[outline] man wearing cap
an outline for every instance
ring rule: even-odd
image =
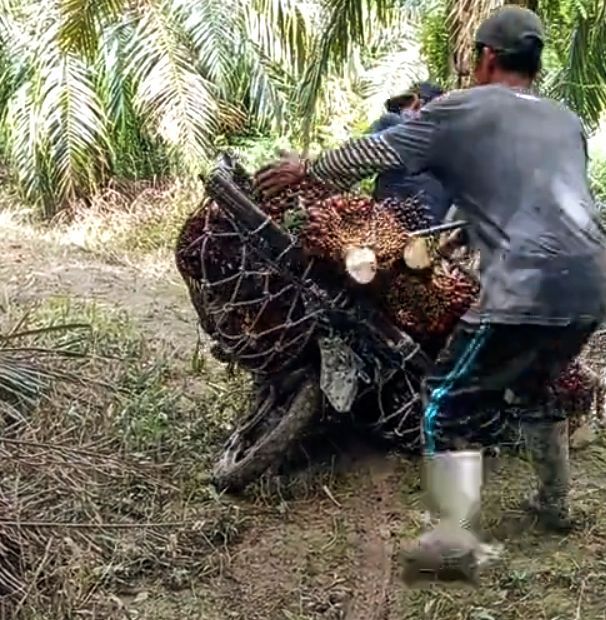
[[[404,168],[396,170],[389,170],[379,174],[376,179],[373,194],[374,200],[383,200],[389,198],[397,198],[403,200],[417,198],[427,206],[431,213],[436,224],[441,223],[452,204],[450,197],[438,180],[428,171],[412,174]],[[414,85],[406,92],[401,95],[388,99],[385,104],[387,113],[380,117],[370,128],[370,133],[376,135],[392,127],[403,123],[412,118],[416,117],[422,107],[443,94],[442,88],[428,82],[421,82]]]
[[[563,105],[534,95],[529,91],[540,68],[544,37],[541,20],[530,10],[510,5],[497,11],[480,26],[475,41],[475,88],[450,93],[425,106],[418,117],[375,136],[352,140],[308,163],[292,158],[278,163],[257,177],[258,187],[269,194],[308,175],[343,189],[372,173],[404,167],[413,172],[431,170],[453,196],[468,221],[471,242],[480,252],[481,294],[478,302],[463,318],[426,381],[424,431],[427,469],[445,459],[450,466],[432,470],[449,473],[448,488],[461,498],[475,496],[468,485],[482,484],[468,472],[482,462],[473,451],[457,452],[475,439],[462,432],[469,427],[493,429],[496,438],[503,420],[515,409],[519,414],[529,455],[540,484],[526,504],[550,528],[563,531],[571,526],[568,498],[569,483],[568,428],[564,412],[558,408],[547,386],[580,351],[606,313],[606,270],[605,239],[588,185],[586,143],[580,119]],[[441,504],[441,514],[470,523],[475,515],[460,513],[460,506]],[[431,498],[440,482],[430,477],[435,486],[427,491]]]

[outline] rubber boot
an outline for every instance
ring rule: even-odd
[[[480,519],[483,472],[482,452],[478,451],[455,451],[439,453],[426,457],[424,473],[427,505],[432,515],[440,520],[433,530],[424,534],[402,554],[403,578],[410,586],[419,581],[461,581],[476,584],[482,546],[477,535]]]
[[[523,429],[528,455],[538,479],[539,487],[524,502],[525,509],[536,514],[547,529],[558,531],[568,531],[572,528],[568,499],[570,479],[569,456],[568,422],[566,420],[555,422],[540,422],[523,424]]]

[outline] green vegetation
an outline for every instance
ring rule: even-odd
[[[123,0],[51,0],[43,4],[37,0],[2,0],[0,4],[0,156],[20,193],[49,216],[80,199],[87,201],[100,190],[123,180],[164,181],[178,177],[196,178],[222,144],[246,140],[274,146],[272,135],[283,135],[285,144],[316,149],[361,131],[389,93],[426,74],[423,57],[432,76],[450,85],[456,84],[456,64],[450,59],[468,49],[473,31],[491,3],[470,3],[463,0],[307,0],[211,0],[189,3],[178,0],[151,0],[142,4]],[[606,7],[601,0],[526,0],[544,16],[551,38],[542,88],[571,104],[593,128],[606,106],[606,63],[602,51],[606,42]],[[273,150],[255,145],[254,149],[266,156]]]
[[[606,159],[599,157],[593,159],[590,166],[590,176],[592,183],[592,188],[595,199],[599,204],[602,210],[606,207]]]
[[[472,31],[491,3],[462,0],[53,0],[0,0],[0,255],[0,464],[0,617],[31,620],[91,617],[112,620],[226,620],[336,620],[345,616],[368,617],[383,605],[386,618],[509,619],[524,617],[598,618],[603,612],[603,502],[600,478],[606,457],[602,437],[575,458],[575,504],[583,518],[582,527],[565,540],[545,536],[516,511],[528,464],[508,457],[488,490],[487,527],[507,544],[507,561],[487,574],[481,591],[452,597],[445,590],[407,591],[397,579],[397,545],[421,529],[418,463],[365,453],[367,446],[329,446],[330,463],[316,444],[301,471],[264,477],[237,500],[218,496],[208,479],[212,462],[250,399],[249,377],[216,362],[197,338],[194,312],[174,268],[173,244],[184,219],[204,196],[197,176],[226,145],[239,151],[252,170],[285,149],[317,151],[364,131],[386,99],[414,80],[430,76],[451,87],[459,81],[452,55],[468,49]],[[579,111],[591,132],[606,107],[606,6],[602,0],[519,0],[544,15],[551,37],[541,88]],[[606,160],[597,156],[590,163],[595,196],[606,203]]]

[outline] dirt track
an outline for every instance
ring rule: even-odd
[[[375,453],[356,446],[336,459],[333,474],[312,475],[285,499],[275,489],[267,499],[259,495],[242,501],[243,516],[250,515],[240,542],[222,551],[220,572],[184,592],[172,593],[151,586],[144,597],[123,600],[127,610],[115,618],[227,620],[335,620],[458,619],[481,620],[542,618],[550,620],[597,620],[606,616],[602,593],[606,582],[603,559],[606,548],[606,450],[598,443],[576,457],[574,496],[584,522],[578,532],[566,538],[545,535],[516,507],[528,481],[528,465],[517,459],[505,459],[488,487],[485,521],[488,529],[507,544],[505,564],[490,571],[481,590],[456,592],[440,588],[423,591],[407,591],[398,580],[397,554],[400,541],[419,533],[423,524],[419,504],[417,464]],[[88,300],[126,311],[150,338],[161,340],[185,359],[192,353],[196,339],[195,321],[186,293],[168,261],[150,272],[121,264],[106,264],[83,252],[40,242],[36,237],[14,230],[0,231],[0,278],[3,305],[40,300],[53,296]]]

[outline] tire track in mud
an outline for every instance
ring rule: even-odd
[[[361,509],[359,556],[356,568],[357,574],[356,585],[349,607],[346,612],[345,620],[385,620],[389,617],[394,567],[395,542],[392,534],[394,522],[397,518],[397,497],[398,493],[397,474],[394,461],[384,456],[376,455],[368,456],[365,460],[368,468],[369,484],[368,496]]]
[[[282,620],[289,618],[312,620],[388,620],[393,615],[392,602],[395,593],[399,591],[394,563],[397,544],[395,533],[399,531],[404,516],[403,507],[399,501],[402,471],[398,460],[358,446],[350,449],[339,459],[337,475],[330,487],[331,498],[322,491],[322,481],[312,482],[313,491],[306,499],[292,499],[283,517],[274,514],[255,521],[237,544],[230,549],[230,557],[220,578],[213,581],[225,616],[242,620]]]

